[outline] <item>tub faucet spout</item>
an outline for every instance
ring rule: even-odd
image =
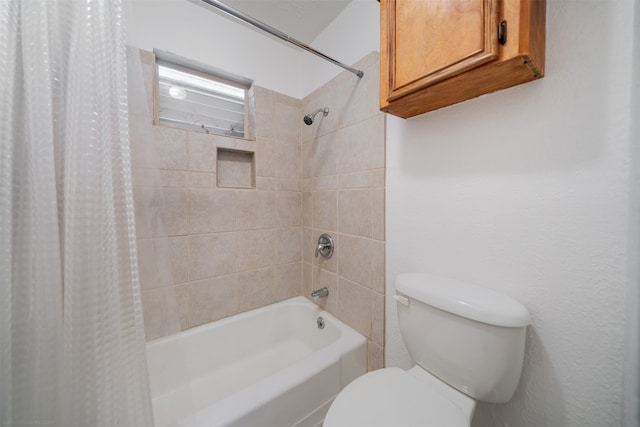
[[[328,296],[329,295],[329,291],[327,287],[323,287],[323,288],[316,290],[312,291],[311,295],[311,299],[315,302],[320,298],[323,298]]]

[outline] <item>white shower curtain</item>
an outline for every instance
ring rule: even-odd
[[[137,266],[127,116],[126,61],[121,0],[0,0],[0,425],[109,426],[152,426]]]

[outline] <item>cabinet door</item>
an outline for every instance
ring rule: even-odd
[[[499,5],[497,0],[382,0],[381,5],[386,8],[387,31],[388,73],[389,85],[388,102],[405,95],[489,62],[498,58],[498,27]]]

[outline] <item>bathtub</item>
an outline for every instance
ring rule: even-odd
[[[193,427],[237,426],[286,427],[320,426],[333,399],[349,382],[366,372],[366,343],[365,338],[303,297],[296,297],[288,300],[194,328],[175,335],[151,341],[147,344],[148,366],[155,423],[156,427],[176,426]],[[318,316],[324,319],[324,329],[318,327]]]

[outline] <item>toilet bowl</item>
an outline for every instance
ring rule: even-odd
[[[323,427],[392,427],[413,426],[468,427],[475,407],[475,400],[451,388],[418,366],[407,371],[397,368],[388,368],[370,372],[349,384],[335,399],[323,423]]]
[[[349,384],[334,400],[324,420],[323,427],[400,427],[421,426],[444,427],[469,427],[477,400],[500,403],[510,400],[518,384],[523,362],[526,328],[530,321],[529,312],[515,299],[488,289],[457,281],[423,274],[404,274],[398,276],[395,282],[399,324],[402,336],[409,352],[417,364],[407,371],[393,367],[370,372]]]

